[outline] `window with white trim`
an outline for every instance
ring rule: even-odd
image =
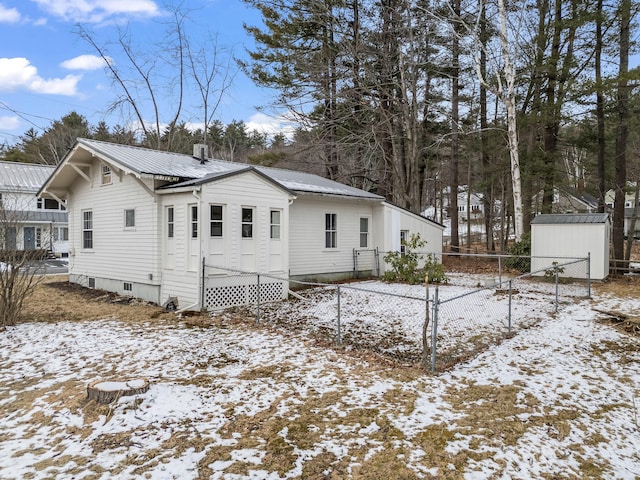
[[[337,248],[337,214],[333,213],[326,213],[325,216],[325,248]]]
[[[123,285],[123,290],[126,291],[131,292],[132,290],[132,283],[130,282],[124,282]]]
[[[270,210],[270,239],[281,239],[281,210]]]
[[[101,184],[103,185],[107,185],[112,183],[112,171],[109,165],[102,165],[101,174]]]
[[[198,238],[198,209],[197,205],[191,205],[190,208],[190,220],[191,232],[190,234],[191,238]]]
[[[127,229],[131,229],[135,228],[135,209],[125,209],[124,212],[124,228]]]
[[[401,230],[400,233],[400,252],[403,256],[406,252],[406,245],[409,239],[409,231],[407,230]]]
[[[253,215],[254,209],[249,207],[243,207],[242,210],[241,222],[241,226],[242,238],[253,238]]]
[[[210,237],[223,237],[223,205],[210,205]]]
[[[56,200],[48,198],[37,198],[37,209],[54,210],[65,210],[65,206]]]
[[[169,238],[173,238],[174,236],[174,208],[173,206],[169,206],[168,208],[167,206],[167,237]]]
[[[368,248],[369,242],[368,243],[369,235],[369,219],[365,217],[361,217],[360,220],[360,248]]]
[[[42,229],[39,227],[38,226],[35,230],[35,247],[38,248],[42,248]]]
[[[93,249],[93,221],[92,210],[86,210],[82,212],[82,245],[83,249]]]
[[[56,241],[68,241],[68,227],[53,227],[53,240]]]

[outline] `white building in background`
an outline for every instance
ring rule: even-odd
[[[442,254],[442,225],[388,203],[380,196],[311,174],[209,159],[197,145],[192,156],[91,140],[79,139],[38,192],[43,199],[65,199],[69,211],[70,281],[141,298],[163,305],[173,298],[180,308],[216,308],[242,304],[255,297],[258,287],[236,271],[266,273],[259,285],[260,299],[274,300],[287,295],[289,285],[280,278],[327,281],[384,272],[383,253],[401,249],[401,240],[416,232],[428,242],[427,249],[434,254]]]
[[[58,200],[52,198],[38,199],[35,195],[55,169],[53,166],[25,163],[0,161],[0,224],[2,228],[0,234],[0,248],[14,250],[47,250],[59,257],[68,255],[68,228],[67,219],[68,215],[63,204]]]

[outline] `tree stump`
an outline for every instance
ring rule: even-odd
[[[87,386],[87,392],[88,398],[96,401],[101,404],[108,404],[113,402],[123,396],[128,396],[142,394],[147,392],[149,388],[149,381],[146,379],[132,379],[124,381],[108,381],[102,380],[94,382]]]

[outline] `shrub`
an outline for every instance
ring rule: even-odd
[[[436,257],[432,254],[420,254],[416,252],[426,246],[427,242],[421,239],[419,234],[412,234],[408,240],[402,242],[405,249],[404,253],[396,251],[387,253],[384,257],[384,261],[391,266],[391,270],[386,271],[383,277],[385,281],[391,281],[406,282],[412,284],[422,283],[428,273],[430,282],[439,283],[448,283],[443,264],[437,262]],[[417,267],[422,260],[426,264],[421,268]]]
[[[509,248],[508,252],[511,256],[505,260],[506,267],[514,269],[524,273],[530,271],[531,265],[531,239],[530,234],[526,234],[520,240],[516,242]]]

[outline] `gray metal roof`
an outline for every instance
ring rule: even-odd
[[[534,224],[598,224],[607,222],[609,218],[608,213],[586,213],[582,214],[541,214],[536,216],[531,222],[532,226]]]
[[[64,211],[59,211],[55,212],[51,211],[33,211],[24,211],[16,212],[16,218],[22,223],[68,223],[68,212]]]
[[[222,175],[246,169],[250,165],[211,159],[202,164],[199,159],[189,155],[173,153],[80,138],[78,145],[124,168],[140,175],[144,174],[177,177],[187,181],[192,180],[199,180],[207,178],[212,180]],[[256,166],[257,170],[289,190],[299,193],[311,193],[354,197],[383,200],[381,196],[352,187],[312,174],[288,170]]]
[[[0,161],[0,191],[11,192],[24,192],[28,193],[32,192],[35,194],[53,172],[56,166],[26,163]]]

